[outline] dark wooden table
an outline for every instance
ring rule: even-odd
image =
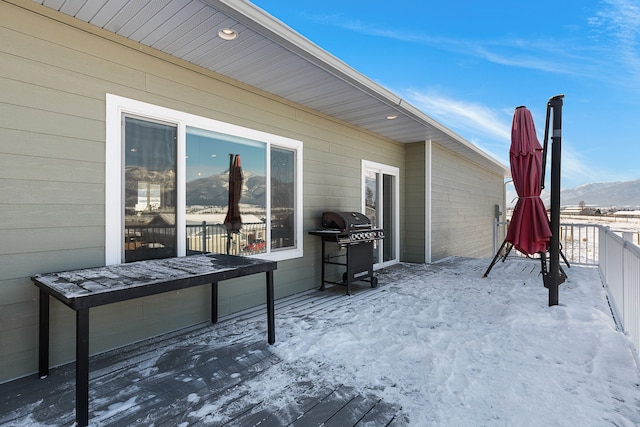
[[[145,261],[78,270],[35,275],[31,280],[40,288],[39,345],[39,376],[45,379],[49,373],[49,297],[52,296],[76,312],[76,421],[78,426],[88,426],[89,376],[89,308],[151,295],[174,291],[200,285],[211,284],[211,321],[216,324],[218,317],[218,282],[225,280],[265,272],[266,276],[267,316],[268,339],[269,345],[275,343],[275,326],[273,272],[277,267],[277,262],[257,259],[219,254],[210,254]]]

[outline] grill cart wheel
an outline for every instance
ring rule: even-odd
[[[374,276],[375,277],[371,277],[370,281],[371,285],[371,288],[377,288],[378,284],[378,278]],[[342,274],[342,282],[346,284],[347,282],[347,274],[346,272]]]

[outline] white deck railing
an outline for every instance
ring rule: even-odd
[[[576,223],[576,224],[560,224],[560,243],[562,247],[562,252],[570,264],[583,265],[594,265],[599,267],[604,285],[609,297],[611,308],[618,326],[629,336],[633,343],[636,351],[635,356],[640,366],[640,360],[638,353],[640,349],[640,247],[638,243],[640,232],[617,231],[605,226],[596,224]],[[508,223],[496,221],[494,231],[495,247],[499,244],[497,239],[504,237]],[[510,255],[523,256],[517,250],[513,249]]]
[[[594,265],[598,265],[599,229],[601,226],[593,224],[560,224],[560,241],[562,253],[570,264]],[[494,222],[494,253],[497,251],[506,234],[509,222]],[[511,255],[524,256],[514,248],[510,253]],[[534,255],[530,258],[538,258],[538,255]]]
[[[640,350],[640,248],[631,241],[623,238],[617,233],[606,227],[599,226],[600,230],[599,259],[598,263],[614,314],[619,325],[631,339],[637,352]]]

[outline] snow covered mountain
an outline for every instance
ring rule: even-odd
[[[571,189],[561,190],[561,206],[576,206],[584,203],[585,206],[602,208],[615,207],[623,209],[629,208],[633,209],[640,208],[640,180],[633,181],[596,183],[585,184]],[[546,187],[542,194],[544,202],[548,206],[550,195],[550,190]]]

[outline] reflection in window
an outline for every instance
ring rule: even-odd
[[[295,153],[293,150],[276,147],[271,147],[271,248],[274,249],[295,247],[295,237],[295,178],[296,174],[295,167]]]
[[[364,213],[368,218],[371,222],[374,227],[378,227],[377,214],[376,216],[378,196],[377,194],[378,184],[378,173],[371,171],[365,171],[365,207],[366,211]]]
[[[176,140],[177,126],[125,117],[125,148],[124,153],[125,165],[124,190],[125,262],[157,258],[176,256],[177,252],[175,227],[176,223]]]
[[[209,252],[225,253],[227,241],[234,241],[229,253],[241,255],[259,254],[267,258],[281,260],[302,256],[302,142],[289,138],[107,94],[106,218],[105,247],[107,263]],[[227,231],[224,225],[228,201],[228,174],[230,155],[238,155],[242,162],[244,183],[239,205],[242,224],[240,232],[227,239]]]
[[[379,227],[377,211],[378,205],[378,186],[379,174],[373,171],[365,171],[365,216],[367,216],[373,227]],[[379,241],[375,240],[373,243],[374,248],[373,251],[373,260],[374,264],[379,263],[379,250],[378,252]]]
[[[226,253],[229,242],[229,254],[246,255],[266,252],[266,193],[266,143],[203,129],[187,127],[186,146],[186,207],[185,216],[187,231],[187,253],[208,252]],[[223,222],[228,208],[230,155],[240,155],[244,178],[240,206],[242,227],[239,233],[229,236]]]

